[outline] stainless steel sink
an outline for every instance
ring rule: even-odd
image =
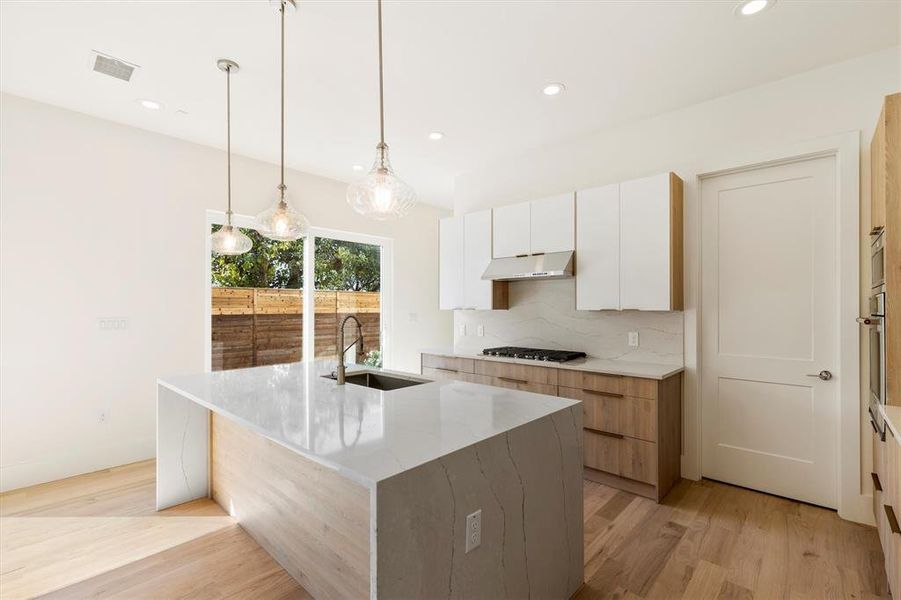
[[[420,385],[429,382],[424,380],[411,379],[393,376],[380,373],[363,372],[361,373],[353,373],[346,375],[345,383],[359,386],[386,391],[394,390],[412,386]],[[327,376],[328,379],[337,379],[332,375]]]

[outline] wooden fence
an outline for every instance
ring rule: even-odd
[[[213,287],[212,292],[212,370],[221,370],[298,361],[302,359],[302,340],[303,316],[302,290],[261,288],[227,288]],[[315,291],[314,344],[316,358],[336,358],[338,325],[348,315],[355,315],[362,322],[364,342],[363,356],[357,356],[360,361],[371,351],[380,349],[380,294],[376,292],[317,291]],[[355,332],[354,325],[348,324],[347,332],[348,344]]]

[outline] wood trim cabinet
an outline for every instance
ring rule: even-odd
[[[538,365],[528,365],[483,359],[422,353],[421,358],[421,375],[438,380],[456,380],[564,397],[582,402],[583,409],[585,477],[615,487],[648,497],[660,502],[681,478],[681,399],[682,377],[677,374],[660,381],[649,379]]]
[[[443,310],[468,309],[491,310],[504,310],[508,308],[508,282],[484,281],[481,277],[492,258],[492,210],[484,210],[456,217],[440,219],[439,236],[439,308]]]
[[[877,434],[873,433],[873,508],[879,537],[885,560],[885,569],[892,597],[901,597],[901,523],[901,454],[900,431],[894,431],[887,424],[885,441],[881,440]]]
[[[672,172],[649,177],[577,192],[576,232],[576,309],[581,310],[683,310],[683,181]]]
[[[871,144],[871,225],[873,233],[883,228],[886,304],[885,322],[891,324],[901,323],[901,92],[885,97],[883,106]],[[887,403],[891,405],[901,405],[901,331],[896,327],[888,327],[885,334],[886,370],[886,387]]]

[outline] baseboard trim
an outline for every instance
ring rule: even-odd
[[[88,451],[59,453],[65,455],[53,460],[36,460],[10,465],[0,466],[0,493],[98,471],[105,469],[155,458],[155,437],[149,437],[144,439],[136,440],[110,447],[99,447]]]

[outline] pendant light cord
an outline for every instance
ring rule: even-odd
[[[384,104],[383,81],[383,69],[382,14],[382,0],[377,0],[378,8],[378,50],[379,72],[379,93],[380,115],[380,145],[384,146],[385,142],[384,129]]]
[[[225,70],[227,83],[227,199],[228,203],[227,218],[227,223],[230,227],[232,223],[231,185],[231,171],[230,116],[230,80],[231,66],[227,66]]]
[[[286,0],[282,0],[280,4],[281,22],[281,125],[281,163],[280,186],[279,185],[281,199],[284,200],[285,190],[286,190],[285,181],[285,24]]]

